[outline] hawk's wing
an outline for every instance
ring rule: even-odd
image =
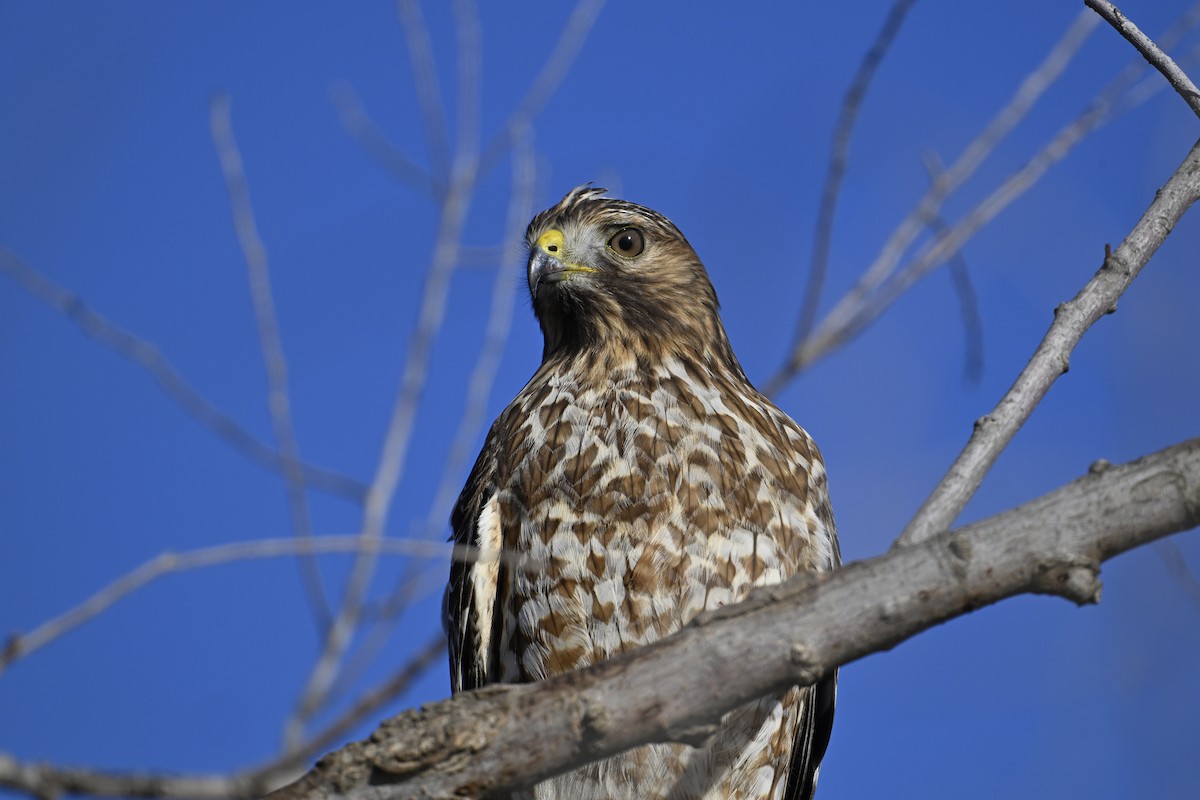
[[[443,601],[443,619],[450,657],[451,688],[454,694],[484,686],[495,663],[499,634],[496,606],[501,568],[499,560],[499,518],[497,512],[495,442],[497,423],[493,427],[451,514],[452,539],[456,548]],[[488,559],[490,545],[497,558]]]
[[[803,712],[798,724],[794,739],[784,800],[812,800],[815,792],[820,763],[826,751],[831,735],[836,702],[837,670],[805,691]],[[826,497],[825,502],[818,504],[817,515],[830,533],[834,568],[841,565],[840,550],[836,536],[831,505]]]
[[[820,763],[828,745],[832,728],[836,695],[837,671],[803,692],[803,712],[797,726],[789,768],[788,778],[784,796],[785,800],[813,800]]]

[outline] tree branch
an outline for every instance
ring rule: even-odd
[[[850,332],[862,329],[852,324],[874,293],[895,271],[902,258],[932,216],[939,214],[948,197],[970,178],[1004,139],[1029,113],[1040,98],[1061,75],[1097,24],[1093,16],[1084,12],[1075,18],[1043,60],[1021,83],[1006,105],[996,114],[950,166],[944,169],[907,216],[896,227],[857,283],[834,307],[814,331],[812,319],[804,320],[809,314],[815,318],[816,302],[812,297],[814,278],[810,277],[810,285],[806,291],[805,306],[787,362],[766,384],[766,392],[772,395],[819,356],[847,338]],[[832,201],[827,195],[823,200],[821,215],[825,214],[825,203]]]
[[[827,271],[835,217],[841,186],[847,166],[850,140],[861,106],[875,74],[916,0],[895,0],[871,46],[864,56],[844,97],[835,127],[826,175],[816,221],[808,280],[806,285],[794,340],[798,342],[803,341],[811,331],[818,309]]]
[[[862,332],[919,280],[946,261],[972,237],[1027,190],[1089,134],[1148,99],[1164,86],[1160,81],[1135,83],[1147,66],[1140,59],[1129,62],[1108,85],[1095,96],[1077,118],[1061,129],[1025,164],[937,239],[927,243],[903,268],[895,268],[930,214],[939,210],[955,186],[940,184],[930,188],[914,210],[901,222],[855,286],[843,296],[804,340],[794,343],[784,365],[764,384],[766,393],[774,395],[801,372]],[[1072,25],[1036,71],[1028,76],[1012,100],[946,171],[943,180],[949,180],[961,166],[964,180],[1001,139],[995,138],[1024,114],[1020,109],[1042,92],[1056,70],[1061,71],[1063,58],[1080,43],[1078,37],[1088,18],[1085,11]],[[1200,3],[1196,3],[1160,37],[1165,46],[1179,41],[1200,22]]]
[[[1159,71],[1188,104],[1196,114],[1200,117],[1200,91],[1183,70],[1161,49],[1114,5],[1106,0],[1085,0],[1085,4],[1108,22],[1144,56],[1149,64]]]
[[[38,626],[27,634],[14,633],[7,637],[0,652],[0,674],[16,662],[99,615],[122,599],[166,575],[235,562],[268,558],[305,556],[323,554],[358,554],[365,548],[376,554],[415,556],[432,559],[453,558],[471,559],[476,556],[474,550],[426,539],[404,539],[393,536],[365,542],[359,535],[319,536],[304,539],[286,538],[243,541],[206,547],[181,553],[163,552],[116,579],[77,605]]]
[[[149,375],[185,413],[255,463],[272,471],[283,472],[283,458],[280,453],[217,408],[186,381],[155,345],[112,322],[85,303],[81,297],[54,282],[6,248],[0,245],[0,271],[7,274],[30,295],[56,311],[76,326],[88,337],[138,366]],[[361,504],[367,488],[355,478],[309,464],[301,464],[305,482],[311,488]]]
[[[683,631],[629,654],[537,684],[490,687],[404,713],[385,722],[367,739],[326,756],[306,777],[270,795],[272,799],[352,797],[358,800],[483,796],[517,789],[566,770],[648,742],[695,741],[697,732],[709,730],[729,709],[798,684],[811,684],[834,668],[895,645],[932,626],[1013,595],[1026,593],[1059,595],[1080,604],[1099,600],[1099,563],[1123,552],[1200,523],[1200,441],[1198,437],[1122,466],[1106,465],[1043,497],[992,518],[847,567],[820,579],[803,575],[780,585],[756,589],[746,601],[702,615]]]
[[[1073,300],[1056,307],[1054,321],[1025,368],[993,411],[978,420],[968,443],[897,541],[898,546],[912,544],[948,528],[973,496],[989,469],[1059,376],[1068,371],[1070,354],[1088,329],[1101,317],[1114,311],[1118,299],[1131,284],[1186,210],[1200,197],[1200,145],[1198,141],[1120,246],[1106,256],[1100,269]]]
[[[313,529],[301,462],[299,446],[292,417],[285,356],[277,318],[266,249],[257,228],[240,151],[233,132],[229,95],[220,92],[210,101],[210,127],[225,181],[236,233],[246,263],[260,346],[268,383],[268,409],[280,455],[287,507],[294,535],[301,539],[312,539]],[[331,614],[322,579],[315,557],[300,555],[297,563],[302,584],[316,622],[319,636],[329,626]]]

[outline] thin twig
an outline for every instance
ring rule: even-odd
[[[977,294],[971,280],[970,272],[961,248],[948,259],[948,265],[954,290],[958,300],[963,323],[965,343],[964,352],[964,382],[969,386],[977,386],[982,377],[984,353],[982,319]],[[944,165],[934,152],[927,152],[922,160],[932,181],[937,181],[944,169]],[[935,236],[942,237],[949,231],[949,227],[937,213],[925,221],[929,229]]]
[[[815,332],[809,322],[800,327],[788,362],[766,384],[767,393],[775,393],[814,360],[814,350],[819,354],[815,340],[827,340],[830,329],[836,330],[836,323],[851,317],[850,310],[860,308],[873,291],[892,273],[917,236],[926,226],[926,220],[939,213],[947,197],[968,179],[1013,129],[1026,117],[1038,100],[1063,72],[1096,24],[1095,17],[1085,11],[1076,17],[1044,59],[1021,83],[1009,101],[968,145],[961,154],[928,189],[912,211],[893,231],[875,259],[857,283],[826,316]],[[806,302],[814,305],[810,313],[815,317],[816,307],[809,299],[810,290],[806,295]]]
[[[480,93],[482,40],[477,4],[472,0],[454,0],[453,8],[456,30],[456,53],[458,64],[458,121],[455,154],[456,169],[461,165],[473,165],[479,146]],[[402,572],[374,620],[353,658],[340,669],[336,681],[327,692],[329,701],[334,700],[340,691],[353,684],[370,665],[378,653],[389,640],[390,634],[402,615],[403,611],[427,582],[420,579],[419,566],[411,561]]]
[[[379,555],[403,555],[434,559],[448,557],[470,559],[477,555],[465,549],[426,539],[383,538],[367,542],[357,535],[313,537],[309,539],[281,538],[234,542],[181,553],[164,552],[116,579],[82,602],[58,616],[41,624],[27,634],[14,634],[7,639],[0,653],[0,674],[11,665],[106,611],[119,601],[166,575],[242,561],[303,555],[332,554],[356,554],[366,550]]]
[[[1200,141],[1156,195],[1154,201],[1118,248],[1105,256],[1103,265],[1074,299],[1057,307],[1054,321],[1025,368],[992,412],[977,421],[969,442],[896,542],[899,547],[914,544],[948,529],[977,490],[987,472],[1060,375],[1067,372],[1070,354],[1088,329],[1101,317],[1115,310],[1117,300],[1131,284],[1185,212],[1200,196]]]
[[[964,330],[965,345],[964,350],[963,380],[970,387],[977,387],[981,380],[984,366],[984,349],[982,319],[979,307],[978,297],[972,282],[967,263],[960,250],[949,259],[949,269],[955,294],[958,299]],[[939,217],[930,221],[930,230],[941,236],[946,230],[946,225]]]
[[[502,128],[485,147],[479,163],[480,172],[485,173],[495,165],[511,146],[517,133],[534,119],[557,89],[573,64],[604,5],[605,0],[579,0],[542,68],[522,99],[511,113]]]
[[[515,279],[523,249],[522,238],[525,223],[531,217],[536,177],[536,162],[532,141],[532,128],[516,134],[513,152],[512,181],[505,229],[508,233],[504,247],[504,268],[496,270],[492,288],[492,301],[483,341],[469,379],[465,406],[449,450],[424,528],[424,535],[444,535],[451,506],[461,485],[463,472],[484,421],[487,405],[511,327],[515,290],[524,283]],[[355,656],[338,681],[339,687],[352,682],[368,667],[389,639],[390,632],[423,587],[411,564],[401,575],[375,615],[375,622]]]
[[[338,84],[331,89],[330,98],[338,113],[344,129],[371,157],[400,182],[411,186],[432,197],[438,196],[445,189],[428,172],[413,162],[391,142],[387,138],[365,111],[359,98],[350,85]]]
[[[516,291],[524,283],[517,279],[523,247],[523,233],[525,224],[532,215],[533,192],[536,181],[536,166],[532,142],[532,129],[527,126],[514,134],[512,181],[506,224],[507,235],[503,247],[503,268],[497,270],[493,280],[490,310],[482,345],[469,379],[464,410],[449,451],[427,520],[430,529],[444,527],[462,479],[463,468],[470,456],[483,423],[487,405],[511,327]]]
[[[888,277],[873,275],[883,284],[867,287],[861,282],[836,304],[805,342],[793,351],[788,364],[771,379],[767,388],[777,390],[810,365],[855,337],[919,280],[942,264],[982,228],[1037,182],[1054,164],[1061,160],[1090,133],[1150,98],[1154,92],[1131,90],[1146,66],[1139,62],[1129,64],[1100,92],[1090,101],[1078,117],[1058,132],[1040,151],[937,240],[926,244],[906,265]],[[1171,36],[1180,37],[1200,22],[1200,3],[1172,26]],[[917,224],[927,217],[909,215]],[[878,259],[868,272],[873,272],[880,263]]]
[[[476,0],[455,0],[452,4],[456,34],[457,83],[456,146],[455,161],[461,164],[468,160],[473,162],[479,152],[480,136],[483,46],[479,11]]]
[[[366,497],[361,535],[366,542],[383,536],[392,499],[402,477],[412,431],[427,378],[432,345],[443,324],[451,277],[458,258],[458,248],[477,174],[474,158],[456,158],[451,170],[451,181],[440,208],[440,222],[431,264],[426,274],[425,285],[416,328],[410,339],[404,370],[375,475]],[[322,707],[336,679],[342,659],[357,628],[367,590],[374,574],[376,558],[365,549],[354,562],[338,613],[326,637],[320,654],[295,710],[285,725],[285,749],[290,750],[300,742],[306,721]]]
[[[815,321],[827,272],[835,217],[840,191],[848,161],[850,139],[863,101],[875,74],[916,0],[897,0],[891,7],[879,32],[864,57],[844,97],[834,131],[828,165],[815,227],[809,272],[794,340],[799,343],[807,337]]]
[[[83,768],[71,768],[23,762],[8,754],[0,753],[0,787],[44,800],[69,795],[121,798],[137,797],[150,798],[177,798],[191,800],[247,800],[260,796],[273,787],[253,780],[219,775],[178,775],[145,771],[124,773]]]
[[[1108,22],[1144,56],[1148,63],[1160,72],[1198,116],[1200,116],[1200,90],[1177,64],[1114,5],[1106,0],[1085,0],[1085,4]]]
[[[186,414],[259,466],[277,472],[283,472],[283,460],[279,452],[220,411],[186,381],[155,345],[118,326],[94,310],[77,295],[55,283],[4,247],[0,245],[0,269],[34,297],[56,311],[79,328],[88,337],[143,369]],[[360,481],[337,472],[305,463],[301,464],[305,483],[311,488],[361,504],[367,489]]]
[[[1200,609],[1200,582],[1194,573],[1190,570],[1182,550],[1176,542],[1170,539],[1164,539],[1157,543],[1156,551],[1164,563],[1171,577],[1185,592],[1196,606]]]
[[[409,341],[408,356],[376,474],[366,497],[361,535],[367,539],[382,535],[392,497],[403,474],[403,466],[418,405],[426,379],[431,345],[443,322],[451,274],[457,264],[462,231],[473,190],[482,172],[478,153],[465,153],[461,137],[439,210],[439,228],[432,262],[428,271],[417,326]],[[342,660],[362,614],[366,590],[374,573],[375,559],[364,552],[354,563],[339,611],[294,712],[285,725],[285,749],[294,748],[301,740],[305,722],[322,706],[336,682]],[[604,0],[580,0],[549,58],[530,89],[488,149],[494,159],[510,146],[513,132],[530,121],[562,81],[602,5]],[[431,84],[420,77],[432,68],[432,50],[422,43],[423,22],[412,0],[397,0],[397,10],[410,38],[410,49],[420,90],[427,92]],[[421,101],[423,109],[432,107],[432,100]]]
[[[435,173],[442,184],[447,183],[449,168],[449,140],[431,40],[419,3],[415,0],[396,0],[396,13],[405,35],[421,117],[425,125],[427,142]]]
[[[288,386],[287,367],[275,310],[266,249],[257,228],[241,156],[232,127],[229,96],[221,92],[213,97],[210,104],[210,123],[213,141],[218,154],[229,197],[235,230],[246,262],[252,300],[268,384],[268,408],[282,462],[287,505],[293,534],[302,540],[312,538],[313,530],[300,457],[300,450],[293,423]],[[331,614],[317,562],[313,556],[300,556],[297,563],[302,583],[319,631],[324,631],[330,623]]]
[[[397,671],[384,683],[361,694],[354,704],[316,734],[282,757],[248,773],[246,778],[254,779],[263,784],[277,783],[277,777],[304,766],[310,760],[342,742],[360,725],[372,719],[383,708],[403,695],[415,680],[423,675],[442,658],[446,650],[445,636],[439,631]]]

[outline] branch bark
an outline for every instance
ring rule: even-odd
[[[749,700],[816,680],[838,666],[891,647],[932,626],[1016,594],[1055,594],[1081,604],[1099,600],[1099,564],[1119,553],[1200,524],[1200,441],[1197,437],[1120,467],[1098,462],[1084,477],[1025,505],[980,522],[848,567],[821,580],[806,576],[755,591],[746,601],[702,616],[684,630],[634,653],[538,684],[490,687],[404,713],[383,723],[369,738],[326,756],[308,775],[270,795],[273,800],[344,797],[377,799],[493,796],[644,743],[700,741],[725,712]]]

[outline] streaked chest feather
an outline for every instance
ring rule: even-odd
[[[829,569],[833,558],[817,506],[824,502],[824,472],[807,434],[754,391],[707,377],[672,358],[646,375],[629,368],[609,372],[603,381],[582,381],[567,373],[532,382],[507,410],[504,418],[515,446],[499,454],[495,528],[506,552],[520,555],[520,564],[510,569],[496,609],[502,615],[497,680],[535,680],[585,665],[671,633],[701,611],[741,599],[752,585],[778,582],[800,570]]]

